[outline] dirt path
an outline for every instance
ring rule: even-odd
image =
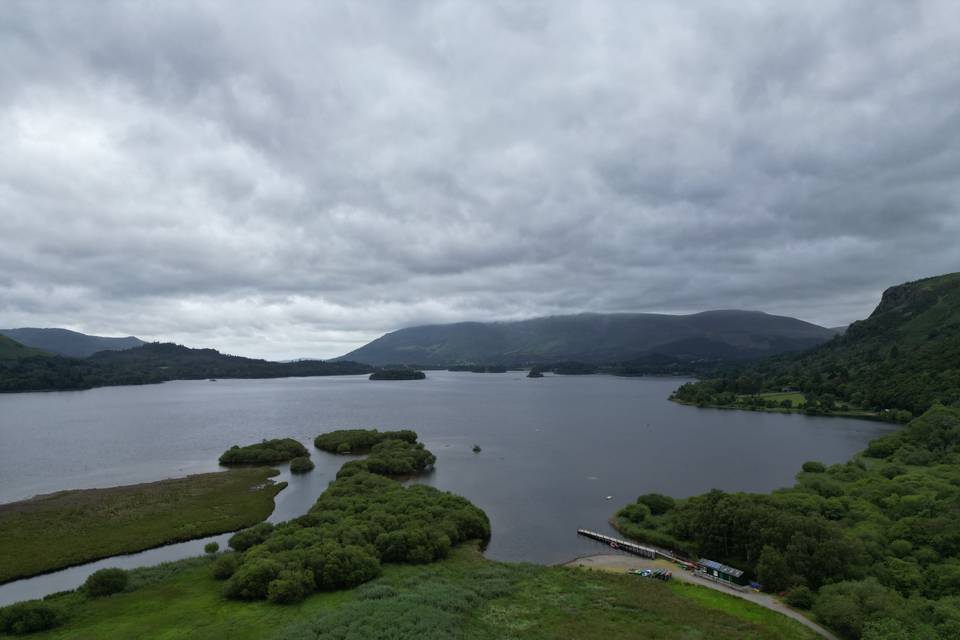
[[[835,635],[796,611],[788,607],[772,596],[754,591],[742,591],[699,577],[691,572],[680,569],[674,564],[665,560],[651,560],[634,556],[614,554],[598,554],[578,558],[563,565],[583,567],[621,573],[628,570],[663,568],[672,571],[674,578],[693,584],[709,588],[744,599],[794,619],[828,640],[839,640]]]

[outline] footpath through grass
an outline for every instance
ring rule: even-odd
[[[62,594],[48,600],[63,609],[69,621],[57,630],[30,636],[47,640],[89,640],[105,638],[192,640],[345,640],[352,637],[368,640],[433,640],[459,638],[466,640],[625,639],[709,638],[719,640],[811,640],[818,637],[800,624],[753,604],[695,586],[672,585],[633,576],[581,569],[498,563],[484,559],[473,545],[462,545],[443,561],[427,565],[387,565],[381,578],[353,590],[316,593],[297,605],[280,606],[263,602],[235,602],[221,597],[223,583],[213,580],[211,559],[197,559],[131,572],[131,592],[89,601],[79,593]]]
[[[0,583],[123,553],[132,553],[157,546],[240,529],[264,520],[274,509],[273,497],[286,485],[274,483],[268,479],[279,472],[270,468],[245,468],[143,484],[98,489],[65,491],[0,506]]]

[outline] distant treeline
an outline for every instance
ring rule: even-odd
[[[531,366],[531,370],[539,372],[549,372],[561,375],[587,375],[600,373],[621,376],[665,375],[704,376],[711,376],[735,369],[734,362],[716,359],[692,359],[656,354],[632,360],[604,363],[593,363],[578,361],[567,361],[540,363]],[[447,371],[481,373],[500,373],[525,370],[530,365],[478,364],[461,364],[446,367]]]
[[[212,349],[192,349],[171,343],[150,343],[136,348],[120,351],[104,351],[84,359],[47,355],[36,355],[22,358],[0,359],[0,392],[63,390],[75,390],[106,386],[150,384],[174,380],[189,380],[213,378],[274,378],[285,377],[368,374],[375,370],[372,366],[351,362],[332,362],[309,360],[284,363],[226,355]]]
[[[384,369],[376,371],[370,374],[369,379],[376,381],[390,381],[413,380],[421,380],[426,378],[425,372],[408,368],[401,369]]]

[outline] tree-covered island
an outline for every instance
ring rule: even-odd
[[[309,452],[305,446],[296,440],[291,438],[265,440],[258,443],[245,446],[234,445],[220,456],[219,461],[221,465],[254,465],[272,464],[287,462],[299,457],[309,457]]]
[[[406,368],[398,368],[396,369],[385,369],[376,371],[369,376],[369,380],[380,381],[393,381],[416,380],[422,380],[426,378],[425,372],[419,370]]]

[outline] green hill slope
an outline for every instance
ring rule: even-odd
[[[46,355],[41,350],[28,347],[20,343],[0,334],[0,360],[15,360],[23,358],[27,358],[40,355]]]
[[[142,340],[135,337],[104,337],[84,334],[62,328],[18,328],[16,329],[0,329],[0,335],[4,335],[25,345],[54,354],[71,357],[86,357],[103,350],[117,350],[133,348],[145,344]]]
[[[812,411],[831,411],[841,404],[877,411],[894,410],[918,415],[938,401],[947,404],[960,403],[960,272],[907,283],[887,289],[876,309],[867,319],[853,323],[844,334],[823,345],[798,355],[784,356],[742,366],[726,377],[683,386],[675,395],[678,400],[700,404],[731,405],[744,402],[743,396],[791,388],[797,388],[807,396],[807,408]]]
[[[342,357],[375,365],[408,364],[443,366],[470,364],[524,365],[574,361],[598,364],[632,360],[655,354],[672,358],[692,360],[704,358],[740,360],[805,349],[829,340],[834,334],[831,330],[792,318],[751,311],[723,310],[686,315],[640,314],[586,314],[537,318],[523,321],[486,323],[472,322],[414,327],[392,332]]]
[[[171,343],[149,343],[137,348],[118,351],[102,351],[88,359],[92,363],[135,375],[155,376],[166,379],[241,378],[265,378],[326,375],[368,374],[374,371],[372,367],[351,361],[333,362],[314,360],[305,360],[290,362],[276,362],[223,354],[213,349],[194,349]]]

